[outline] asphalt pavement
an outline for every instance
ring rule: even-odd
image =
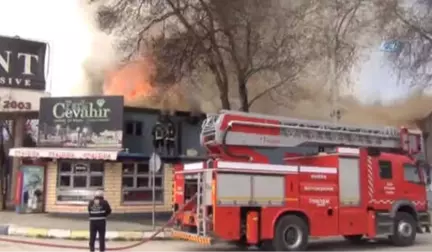
[[[385,240],[375,242],[371,242],[361,245],[351,245],[341,239],[326,239],[313,241],[309,247],[309,251],[387,251],[391,250],[400,251],[432,251],[432,234],[423,234],[418,236],[415,246],[402,248],[392,246]],[[234,247],[222,243],[209,247],[184,241],[151,241],[132,249],[124,250],[122,251],[219,251],[238,250]],[[5,236],[0,236],[0,238],[9,238],[14,239],[17,243],[12,243],[0,241],[0,251],[71,251],[84,251],[86,250],[81,250],[39,246],[29,245],[22,243],[28,241],[37,242],[41,242],[60,245],[87,246],[88,242],[84,241],[38,239],[32,238],[25,238]],[[119,242],[111,241],[107,243],[107,248],[121,247],[134,244],[134,242]],[[257,250],[252,248],[248,250]]]

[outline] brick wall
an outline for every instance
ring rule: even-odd
[[[121,201],[122,163],[105,163],[104,183],[105,187],[104,191],[105,193],[105,198],[109,201],[113,211],[113,213],[133,213],[152,212],[152,203],[145,204],[123,205]],[[46,212],[55,213],[87,213],[86,205],[78,205],[56,202],[57,167],[56,162],[51,162],[47,167],[47,174],[46,201],[45,208]],[[156,205],[156,211],[170,211],[172,203],[172,182],[173,170],[171,165],[165,165],[164,170],[164,205]]]

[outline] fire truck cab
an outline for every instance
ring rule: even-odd
[[[420,133],[390,128],[356,128],[295,119],[229,111],[222,111],[219,115],[211,116],[204,122],[201,137],[202,143],[209,151],[209,159],[203,162],[185,164],[176,171],[174,178],[174,210],[183,209],[176,217],[176,225],[172,236],[209,244],[217,239],[234,242],[239,245],[253,245],[273,250],[297,251],[306,249],[310,237],[342,236],[354,243],[387,235],[395,246],[409,246],[413,244],[418,232],[429,231],[430,223],[426,192],[425,164],[414,157],[422,151],[422,138]]]

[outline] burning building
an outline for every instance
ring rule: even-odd
[[[37,147],[12,148],[9,155],[21,158],[21,173],[17,176],[23,180],[27,166],[38,166],[43,175],[45,186],[42,194],[44,211],[54,213],[87,213],[87,203],[96,190],[104,190],[106,198],[111,202],[114,213],[140,213],[152,211],[152,201],[156,201],[156,211],[171,211],[173,166],[177,163],[190,159],[200,159],[204,152],[199,143],[199,136],[201,115],[171,110],[170,108],[187,108],[185,101],[177,90],[175,86],[159,88],[151,82],[152,76],[142,69],[142,62],[135,62],[122,67],[115,72],[110,73],[104,86],[105,96],[68,97],[55,97],[42,99],[37,129],[33,135],[37,137]],[[157,150],[163,162],[162,167],[156,172],[154,185],[151,184],[151,176],[149,158]],[[156,187],[153,199],[152,186]],[[129,105],[138,105],[145,108],[133,107]],[[189,120],[192,116],[196,120]]]

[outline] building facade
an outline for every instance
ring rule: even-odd
[[[151,177],[148,167],[148,162],[144,161],[140,162],[85,162],[91,167],[86,173],[78,173],[73,170],[74,164],[81,162],[80,160],[73,161],[60,160],[56,162],[48,162],[46,166],[46,190],[45,211],[51,213],[87,213],[87,205],[95,190],[103,190],[106,198],[110,203],[114,213],[132,213],[151,212],[153,208],[152,186],[150,185]],[[172,178],[173,170],[171,164],[165,164],[159,173],[157,173],[155,180],[155,199],[156,211],[171,211],[172,189]]]
[[[36,212],[41,211],[52,213],[86,213],[88,200],[92,198],[96,190],[103,190],[112,207],[114,213],[135,213],[152,212],[154,199],[156,211],[164,212],[170,211],[172,206],[172,183],[174,168],[176,164],[204,158],[205,150],[200,146],[199,135],[203,115],[194,116],[186,112],[178,112],[168,115],[161,116],[161,111],[141,108],[122,107],[123,114],[107,121],[120,121],[122,126],[122,136],[118,137],[104,129],[102,124],[97,127],[87,122],[87,130],[83,131],[84,126],[56,126],[49,133],[45,130],[49,125],[39,131],[39,145],[34,148],[12,148],[9,155],[20,159],[21,166],[16,179],[15,201],[20,211],[32,212],[31,199],[29,186],[29,181],[36,175],[27,172],[37,170],[42,184],[36,190],[42,191],[41,196],[35,196],[42,206],[38,209],[32,209]],[[162,166],[154,174],[154,186],[149,158],[156,149],[162,161]],[[162,145],[155,148],[157,129],[162,124],[165,128],[165,135],[169,135],[170,139],[163,141]],[[110,144],[108,148],[97,143],[97,137],[93,134],[86,134],[91,131],[97,131],[100,137],[103,133],[108,140],[101,142],[120,143],[120,145]],[[90,144],[77,144],[84,136],[85,132]],[[39,128],[42,124],[45,119],[39,119]],[[40,118],[44,117],[42,108]],[[62,144],[55,144],[58,139]],[[77,127],[75,131],[68,129]],[[68,133],[62,134],[66,128]],[[155,192],[153,199],[153,185]]]
[[[50,62],[50,47],[47,42],[25,39],[18,36],[10,37],[0,35],[0,143],[0,188],[2,192],[0,195],[0,209],[7,209],[10,184],[11,171],[13,171],[12,166],[18,167],[18,163],[9,161],[5,150],[12,146],[21,146],[26,139],[22,132],[26,120],[33,119],[35,114],[39,111],[39,99],[51,95],[46,91]]]

